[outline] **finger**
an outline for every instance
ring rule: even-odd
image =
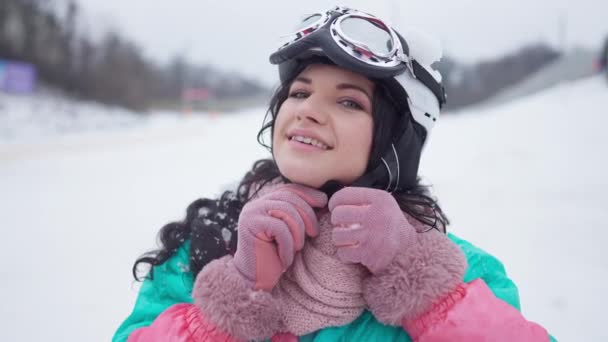
[[[280,202],[279,201],[280,205],[273,206],[273,209],[268,210],[268,214],[273,217],[280,219],[286,223],[292,235],[295,250],[298,251],[302,249],[304,245],[305,235],[304,227],[304,223],[298,212],[294,207],[287,203]]]
[[[256,216],[249,221],[248,224],[250,233],[260,240],[270,242],[276,242],[278,254],[284,270],[292,264],[295,252],[294,247],[294,242],[290,231],[286,223],[280,219],[269,216]]]
[[[337,247],[357,247],[361,245],[364,241],[367,241],[369,231],[363,227],[359,225],[353,225],[349,227],[337,227],[332,230],[332,240],[333,244]]]
[[[301,185],[295,184],[287,184],[280,188],[282,190],[286,190],[294,193],[304,200],[307,204],[314,208],[322,208],[326,206],[328,201],[327,195],[323,192],[317,189]]]
[[[286,200],[265,199],[264,206],[267,213],[274,217],[281,219],[288,224],[288,226],[293,236],[295,246],[297,251],[303,247],[305,238],[305,219],[302,214],[298,207]]]
[[[279,256],[276,242],[268,242],[258,238],[255,238],[254,244],[255,254],[255,265],[254,288],[256,289],[271,290],[277,282],[284,269],[285,269]]]
[[[313,238],[318,236],[319,234],[319,224],[315,214],[312,216],[303,209],[299,207],[296,207],[296,209],[300,214],[303,220],[306,235],[307,235]]]
[[[312,237],[317,236],[319,231],[317,218],[315,213],[311,206],[303,199],[299,195],[287,190],[282,191],[277,191],[272,193],[265,196],[265,200],[272,200],[281,201],[289,203],[293,205],[297,211],[303,222],[303,227],[306,234]]]
[[[389,193],[387,191],[370,188],[358,187],[345,187],[334,194],[329,201],[329,210],[333,211],[336,206],[343,205],[353,205],[370,204],[372,198],[379,195],[383,192],[387,194]]]
[[[368,205],[339,205],[334,208],[331,212],[331,222],[334,226],[347,225],[357,223],[361,224],[366,221],[366,219],[369,214]]]

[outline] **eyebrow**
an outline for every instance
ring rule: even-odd
[[[372,96],[363,88],[357,85],[348,83],[341,83],[336,86],[336,89],[342,90],[346,89],[350,89],[357,90],[365,94],[371,102]],[[308,84],[312,84],[312,80],[308,78],[304,77],[298,77],[294,80],[297,81]]]

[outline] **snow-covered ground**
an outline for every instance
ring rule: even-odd
[[[108,341],[118,325],[130,312],[138,290],[130,272],[135,257],[155,246],[156,233],[163,224],[183,217],[185,207],[197,197],[215,195],[221,188],[239,179],[255,160],[267,155],[254,139],[265,111],[261,108],[218,117],[208,116],[153,115],[145,120],[127,113],[106,115],[103,107],[82,104],[67,110],[53,110],[44,104],[33,109],[25,98],[2,96],[0,100],[0,242],[0,303],[0,341]],[[604,310],[608,304],[604,291],[608,288],[608,199],[608,150],[608,137],[604,132],[608,122],[608,87],[599,76],[560,86],[497,108],[468,111],[440,119],[424,157],[422,170],[452,221],[451,231],[473,242],[503,260],[510,275],[519,286],[524,314],[547,328],[562,341],[607,341]],[[91,115],[99,124],[91,125],[91,121],[62,117],[64,111]],[[61,131],[51,124],[41,128],[39,121],[60,123]]]
[[[40,90],[35,97],[24,95],[20,96],[8,95],[0,92],[0,143],[44,142],[52,138],[69,134],[96,131],[114,130],[118,128],[136,125],[142,122],[141,116],[120,108],[95,106],[84,102],[76,102],[47,90]]]

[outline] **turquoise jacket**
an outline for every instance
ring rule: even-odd
[[[186,242],[168,261],[154,268],[154,280],[146,279],[141,288],[133,311],[118,329],[112,341],[117,342],[124,342],[135,329],[151,325],[155,318],[168,308],[177,303],[193,303],[191,295],[194,281],[193,275],[189,269],[189,242]],[[482,279],[497,297],[519,310],[520,306],[518,291],[516,285],[509,279],[501,262],[494,257],[472,244],[453,235],[448,233],[449,238],[461,248],[468,260],[468,268],[464,276],[464,282],[469,282],[476,279]],[[370,312],[366,311],[358,318],[346,326],[326,328],[309,335],[300,337],[300,341],[327,342],[332,341],[411,341],[409,335],[400,327],[381,325]]]

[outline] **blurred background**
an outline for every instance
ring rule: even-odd
[[[1,0],[0,5],[0,239],[0,303],[0,341],[107,341],[133,307],[139,284],[132,280],[131,265],[138,256],[156,246],[156,233],[166,222],[183,219],[187,204],[200,197],[213,196],[238,181],[257,159],[269,156],[255,141],[271,92],[278,83],[277,70],[267,61],[283,34],[288,34],[305,14],[327,9],[337,3],[315,0],[300,3],[280,1],[210,1],[178,0],[167,2],[132,0]],[[607,229],[608,153],[608,72],[605,65],[608,34],[608,2],[599,0],[477,1],[347,1],[340,3],[383,17],[400,30],[419,30],[438,38],[444,49],[444,58],[434,66],[442,71],[449,101],[424,153],[420,171],[452,222],[450,230],[501,259],[519,288],[524,316],[543,325],[560,341],[607,341],[608,333],[603,327],[608,285]]]

